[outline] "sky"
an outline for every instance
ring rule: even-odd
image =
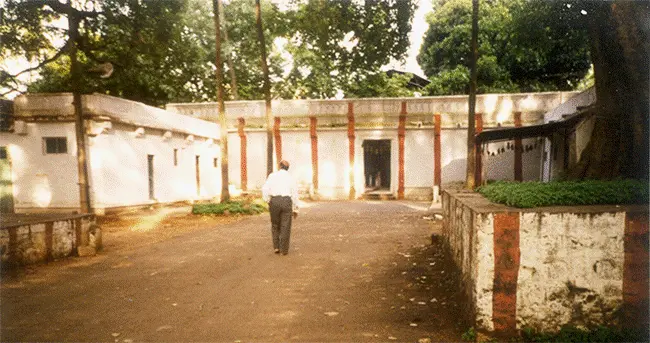
[[[423,41],[428,25],[425,20],[427,14],[432,11],[432,0],[418,0],[418,6],[414,14],[412,25],[412,29],[409,35],[410,44],[404,62],[394,60],[382,68],[383,70],[394,69],[401,71],[409,72],[424,77],[425,76],[416,59]],[[24,69],[28,66],[24,60],[14,60],[10,59],[0,63],[0,67],[7,70],[13,74],[18,72]],[[286,6],[287,0],[272,0],[281,7]],[[67,27],[67,23],[63,18],[57,26]],[[35,76],[25,74],[21,79],[26,81]],[[18,95],[18,93],[9,93],[6,97],[11,99]],[[4,1],[0,0],[0,5]]]
[[[409,36],[410,42],[410,46],[407,52],[406,61],[404,64],[393,62],[388,66],[392,69],[396,69],[416,74],[420,76],[425,77],[423,72],[416,60],[420,47],[423,42],[425,34],[428,28],[428,25],[425,20],[427,14],[432,11],[432,0],[419,0],[418,7],[414,15],[412,26],[412,30]]]

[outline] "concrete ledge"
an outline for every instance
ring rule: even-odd
[[[0,260],[3,266],[12,267],[54,260],[74,255],[92,255],[102,247],[101,231],[95,223],[95,216],[87,214],[82,215],[78,214],[69,215],[61,214],[3,214],[0,224]]]
[[[460,275],[460,285],[467,303],[465,311],[476,328],[481,331],[504,336],[515,335],[518,330],[528,327],[545,332],[555,332],[567,324],[586,328],[602,325],[648,331],[648,208],[643,206],[565,206],[525,209],[520,209],[492,203],[479,194],[462,191],[445,191],[442,196],[443,220],[443,235]]]

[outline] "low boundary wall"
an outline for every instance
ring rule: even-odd
[[[444,191],[442,197],[443,213],[443,235],[457,267],[470,321],[478,330],[498,335],[513,335],[524,327],[546,332],[555,332],[566,324],[587,328],[602,325],[641,330],[648,334],[648,266],[648,208],[644,206],[581,206],[520,209],[492,203],[478,193],[457,191]]]
[[[39,215],[4,214],[0,226],[0,253],[2,265],[11,267],[49,261],[63,258],[74,255],[86,255],[93,254],[102,247],[101,232],[95,223],[95,216],[86,214],[55,214]]]

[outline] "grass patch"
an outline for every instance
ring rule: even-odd
[[[268,211],[268,204],[261,199],[245,199],[241,200],[236,200],[223,203],[194,204],[192,208],[192,213],[199,215],[228,215],[239,214],[248,215],[259,214]]]
[[[557,333],[551,334],[538,333],[531,329],[526,328],[521,331],[521,337],[524,342],[636,342],[644,338],[638,333],[601,326],[589,330],[573,327],[575,326],[565,326]]]
[[[543,183],[539,182],[517,182],[497,181],[478,188],[478,192],[493,202],[520,208],[527,208],[547,206],[603,205],[648,204],[648,183],[637,180],[614,180],[610,181],[590,180],[583,181],[563,181]]]

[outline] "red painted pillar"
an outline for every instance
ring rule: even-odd
[[[438,186],[440,190],[441,184],[441,118],[440,114],[435,114],[434,117],[434,186]]]
[[[475,188],[481,185],[483,181],[483,177],[482,154],[480,145],[475,144]],[[475,133],[478,134],[482,132],[483,128],[483,122],[482,113],[476,113],[475,116],[476,123],[475,124]]]
[[[515,152],[514,165],[514,177],[515,181],[523,181],[522,157],[522,153],[523,147],[521,138],[516,138],[514,145]],[[515,127],[522,127],[521,116],[521,112],[515,112],[514,117]]]
[[[354,183],[354,175],[355,145],[355,127],[354,110],[354,106],[352,102],[348,102],[348,128],[349,150],[349,163],[350,167],[349,174],[350,189],[349,194],[349,199],[355,199],[356,193]]]
[[[245,120],[242,116],[238,120],[239,123],[238,128],[238,132],[240,139],[240,168],[241,188],[243,191],[247,191],[247,138],[244,131],[245,125]]]
[[[406,110],[406,103],[404,100],[401,104],[401,109],[399,118],[398,133],[398,199],[404,199],[404,176],[405,172],[404,165],[404,158],[405,150],[404,152],[405,134]]]
[[[316,130],[317,126],[317,118],[312,116],[310,119],[310,128],[311,146],[312,168],[312,181],[314,189],[318,189],[318,151],[317,134]]]
[[[516,333],[517,284],[520,261],[520,226],[519,213],[495,213],[494,218],[493,229],[494,269],[493,292],[493,321],[495,332],[499,335],[511,335]]]
[[[648,217],[647,213],[633,213],[627,212],[625,220],[624,245],[623,305],[623,326],[635,330],[641,330],[644,337],[648,337],[649,321],[649,296],[648,292],[649,288],[649,234]]]
[[[276,155],[276,159],[278,163],[282,160],[282,144],[280,130],[281,118],[279,117],[275,117],[274,128],[274,135],[275,145]]]

